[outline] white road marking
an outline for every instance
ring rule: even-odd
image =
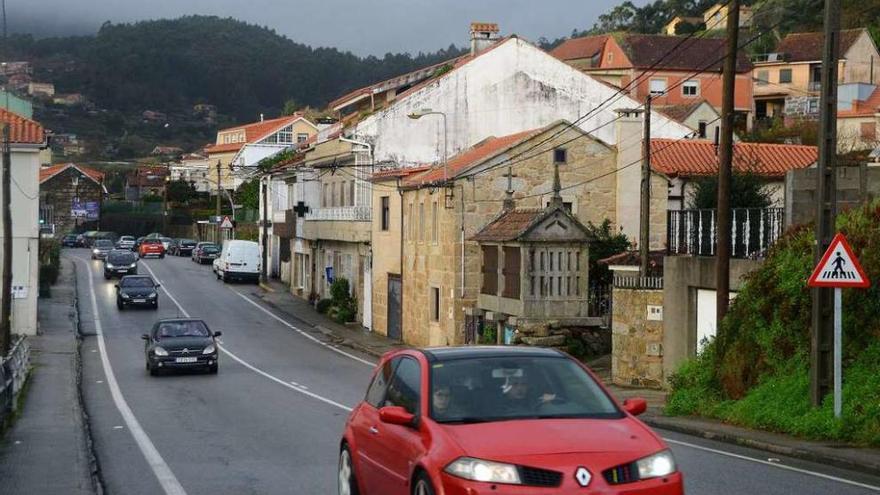
[[[240,292],[231,289],[234,293],[258,309],[282,324],[295,331],[316,343],[334,352],[338,353],[372,368],[376,366],[376,363],[361,358],[345,351],[338,349],[336,345],[332,345],[322,341],[293,325],[271,312]]]
[[[880,492],[880,487],[862,483],[837,477],[773,462],[767,461],[733,453],[681,441],[664,438],[667,443],[678,445],[742,460],[791,471],[832,481],[875,491]]]
[[[117,381],[110,362],[105,343],[96,297],[92,270],[90,264],[81,258],[75,257],[76,260],[81,261],[87,270],[95,330],[96,335],[106,380],[114,403],[128,428],[163,490],[168,495],[186,495],[186,492],[168,465],[164,460],[142,427],[125,400]]]
[[[219,349],[231,358],[247,368],[279,384],[302,394],[333,406],[344,410],[348,412],[352,411],[352,408],[332,400],[309,391],[305,387],[293,385],[282,380],[250,364],[237,356],[226,348],[226,346],[218,344]],[[163,283],[161,288],[182,314],[188,318],[191,316],[171,293]],[[143,264],[155,279],[157,279],[156,275],[148,265],[145,263]]]

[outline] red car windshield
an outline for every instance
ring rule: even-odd
[[[589,374],[571,359],[548,357],[511,357],[450,360],[434,364],[431,371],[431,390],[430,401],[431,417],[439,423],[468,423],[522,419],[575,418],[621,418],[623,414]]]

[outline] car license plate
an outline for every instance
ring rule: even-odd
[[[177,357],[175,360],[176,363],[193,363],[197,362],[197,358],[195,357]]]
[[[122,269],[117,271],[119,272],[117,273],[126,273],[129,271],[126,269]]]
[[[144,299],[133,299],[133,302],[136,303],[143,303],[147,301]]]

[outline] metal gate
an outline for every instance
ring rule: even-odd
[[[401,328],[401,322],[402,318],[401,309],[402,283],[400,275],[388,274],[388,301],[387,330],[389,338],[395,340],[401,340],[402,335]]]

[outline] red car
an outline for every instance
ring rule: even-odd
[[[644,399],[631,399],[619,405],[584,365],[557,350],[521,347],[454,347],[394,351],[382,357],[365,398],[348,417],[340,447],[338,478],[340,495],[444,495],[639,494],[683,495],[683,479],[668,448],[658,435],[634,417],[647,408]]]
[[[144,258],[148,256],[156,256],[163,259],[165,255],[165,248],[160,238],[151,239],[144,239],[138,249],[138,253],[141,258]]]

